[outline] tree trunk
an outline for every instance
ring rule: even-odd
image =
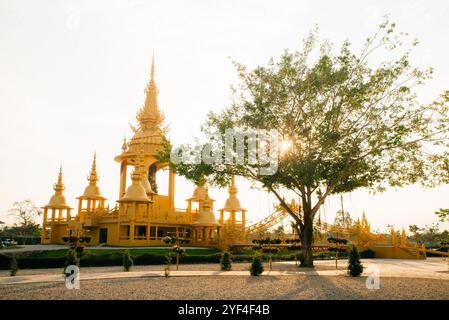
[[[304,212],[304,223],[303,227],[301,231],[301,256],[300,263],[301,261],[300,267],[314,267],[313,260],[313,252],[312,248],[313,244],[313,220],[310,216],[310,212]]]

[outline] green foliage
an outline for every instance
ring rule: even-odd
[[[172,264],[173,262],[176,257],[176,255],[172,253],[169,253],[165,255],[165,264],[166,262],[167,266],[170,266],[171,262]]]
[[[441,232],[439,230],[439,223],[433,223],[422,228],[415,225],[409,226],[409,230],[412,236],[408,239],[420,245],[424,244],[428,248],[434,248],[438,247],[448,241],[449,241],[449,231],[445,230]]]
[[[250,274],[253,276],[258,276],[262,274],[264,270],[264,268],[262,262],[262,256],[258,253],[254,255],[250,268]]]
[[[231,254],[228,252],[224,252],[222,255],[220,260],[221,270],[226,271],[230,271],[232,267],[232,263]]]
[[[72,249],[67,250],[67,254],[64,266],[64,272],[67,276],[68,274],[65,272],[67,267],[71,265],[74,265],[78,267],[80,266],[80,260],[78,256],[76,251]]]
[[[348,227],[352,226],[353,222],[354,222],[349,212],[345,212],[343,215],[341,210],[339,210],[338,212],[337,210],[336,216],[334,220],[334,225],[338,226],[339,227]]]
[[[277,61],[273,59],[265,66],[259,66],[251,71],[241,64],[235,63],[241,81],[236,87],[232,105],[219,114],[210,113],[203,129],[204,133],[219,132],[223,134],[228,128],[241,132],[260,129],[275,130],[282,139],[288,139],[292,146],[288,151],[278,153],[278,170],[272,175],[264,175],[259,172],[260,167],[247,161],[243,163],[226,163],[184,162],[170,164],[177,173],[196,183],[203,177],[212,185],[225,186],[232,176],[242,176],[272,193],[291,216],[298,227],[295,229],[303,240],[304,257],[310,257],[313,238],[313,221],[320,207],[329,195],[352,191],[359,188],[365,188],[381,191],[388,186],[401,186],[417,183],[432,185],[449,182],[449,91],[443,92],[439,98],[427,105],[420,103],[416,93],[418,87],[431,77],[432,70],[421,70],[411,65],[409,55],[416,42],[396,30],[396,25],[387,20],[379,26],[378,31],[363,44],[360,52],[352,52],[350,42],[344,42],[339,50],[334,50],[327,41],[319,42],[317,33],[313,32],[304,40],[302,49],[295,52],[285,51]],[[299,215],[282,196],[283,188],[301,196],[303,214]],[[185,152],[218,148],[221,140],[204,145],[184,145]],[[166,140],[164,152],[157,156],[162,162],[170,162],[171,144]],[[249,153],[248,144],[244,143],[245,155]],[[306,267],[314,262],[302,260]],[[384,57],[384,61],[378,62],[378,57]],[[192,152],[194,158],[198,152]]]
[[[449,221],[449,209],[444,209],[440,208],[440,210],[435,212],[435,213],[438,217],[441,222]]]
[[[13,254],[10,261],[10,276],[15,276],[17,274],[18,270],[18,266],[15,254]]]
[[[133,265],[133,260],[130,254],[129,250],[125,250],[124,254],[123,255],[123,265],[124,271],[129,272],[131,268]]]
[[[353,277],[357,277],[361,275],[363,271],[364,268],[360,260],[360,255],[358,251],[356,246],[352,246],[349,253],[349,259],[348,257],[349,262],[348,267],[348,273]]]

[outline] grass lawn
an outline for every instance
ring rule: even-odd
[[[34,252],[26,256],[36,258],[52,258],[65,257],[67,253],[67,249],[62,249],[58,250],[51,250]],[[170,249],[154,248],[147,248],[143,249],[129,249],[131,256],[138,256],[144,254],[164,255],[174,252]],[[121,254],[127,249],[87,249],[83,252],[86,254],[93,255],[102,255]],[[204,249],[190,248],[186,248],[186,254],[191,255],[209,255],[214,254],[219,252],[219,249],[210,248]]]

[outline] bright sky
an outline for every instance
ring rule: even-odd
[[[412,57],[417,65],[435,67],[434,78],[420,94],[423,101],[429,101],[449,86],[449,65],[447,61],[449,43],[445,38],[449,31],[449,2],[442,0],[429,3],[424,1],[228,1],[158,1],[126,0],[120,1],[0,0],[0,220],[11,222],[6,213],[14,201],[29,198],[40,206],[46,204],[53,193],[52,186],[56,180],[59,164],[63,165],[67,200],[72,206],[76,205],[75,198],[83,192],[93,153],[96,149],[101,191],[113,206],[118,194],[119,167],[112,158],[120,153],[123,137],[131,137],[130,122],[134,124],[136,111],[144,102],[144,89],[149,78],[151,55],[155,53],[157,83],[160,90],[159,103],[171,129],[170,138],[176,143],[197,135],[207,112],[227,107],[230,101],[230,85],[236,82],[236,73],[230,61],[235,60],[251,67],[266,63],[270,57],[278,57],[284,49],[298,50],[302,39],[316,23],[319,27],[321,36],[330,40],[337,46],[347,38],[357,48],[367,36],[371,35],[386,13],[404,31],[419,39],[421,43]],[[414,186],[373,196],[362,190],[345,196],[344,207],[356,219],[365,211],[375,229],[384,229],[388,223],[400,228],[414,223],[422,226],[436,221],[435,210],[449,207],[449,185],[427,190]],[[248,183],[238,181],[240,202],[249,210],[248,219],[255,223],[272,211],[272,199],[264,192],[250,189]],[[176,183],[176,207],[185,207],[184,200],[192,194],[192,185],[179,177]],[[340,204],[337,196],[329,200],[325,207],[326,219],[331,222]],[[228,191],[212,189],[211,194],[217,201],[217,207],[223,205]]]

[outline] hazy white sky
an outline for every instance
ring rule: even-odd
[[[294,50],[300,47],[302,38],[317,23],[321,36],[330,40],[337,46],[348,38],[356,47],[375,30],[385,14],[389,14],[400,29],[421,40],[413,56],[416,65],[435,67],[434,78],[420,94],[424,101],[432,99],[449,86],[448,42],[449,22],[449,1],[213,1],[157,1],[127,0],[120,1],[0,0],[0,220],[11,222],[6,213],[14,201],[29,198],[39,205],[46,204],[53,192],[52,185],[56,180],[58,165],[63,164],[67,200],[74,207],[76,203],[75,198],[83,192],[93,152],[97,151],[101,190],[113,206],[118,194],[119,167],[112,158],[120,153],[123,136],[131,137],[129,122],[134,123],[135,113],[145,100],[143,91],[148,80],[152,53],[155,52],[157,84],[160,90],[159,101],[171,129],[170,137],[175,142],[197,135],[207,112],[227,107],[230,101],[230,85],[236,82],[236,73],[231,63],[231,58],[251,67],[266,63],[270,57],[277,57],[287,48]],[[442,186],[431,190],[412,187],[373,196],[362,190],[345,196],[345,208],[356,218],[365,210],[374,228],[384,229],[388,223],[400,228],[412,224],[424,225],[436,221],[434,211],[441,207],[449,207],[449,186]],[[254,223],[272,211],[272,200],[263,191],[250,190],[249,184],[239,181],[239,196],[243,205],[249,210],[248,219]],[[184,200],[192,193],[192,185],[179,177],[176,183],[176,206],[185,207]],[[331,198],[325,206],[327,220],[331,221],[339,205],[338,198]],[[211,193],[221,207],[228,192],[212,189]]]

